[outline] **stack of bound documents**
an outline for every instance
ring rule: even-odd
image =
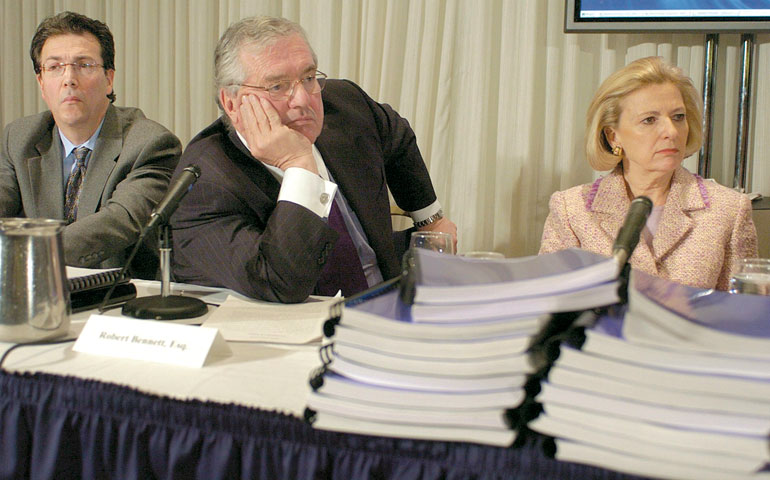
[[[327,322],[325,332],[331,343],[323,347],[324,367],[312,377],[306,417],[317,428],[365,434],[451,441],[464,441],[504,446],[512,444],[516,436],[506,415],[507,411],[519,405],[525,397],[524,386],[533,369],[526,350],[552,312],[587,309],[618,302],[615,262],[611,259],[579,250],[571,250],[542,256],[508,260],[488,260],[470,259],[415,250],[410,272],[393,288],[359,302],[350,301],[341,309],[340,316]]]
[[[573,328],[544,343],[538,359],[551,359],[552,365],[544,370],[538,393],[533,391],[535,404],[519,410],[539,413],[526,427],[553,438],[550,452],[558,459],[596,465],[633,474],[678,479],[770,478],[766,466],[770,458],[770,297],[731,294],[688,287],[637,272],[631,272],[627,311],[592,319],[585,315]]]

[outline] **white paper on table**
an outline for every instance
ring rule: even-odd
[[[301,304],[283,304],[264,302],[253,300],[242,300],[230,295],[206,320],[202,326],[217,328],[227,341],[241,341],[301,344],[320,341],[324,322],[330,318],[330,307],[341,299],[337,298],[324,300],[311,299]]]
[[[76,267],[70,266],[66,266],[66,272],[67,278],[73,278],[85,276],[107,271],[115,270],[115,268],[109,268],[103,269]]]

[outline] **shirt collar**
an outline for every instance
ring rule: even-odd
[[[66,137],[59,128],[59,132],[60,138],[62,142],[64,155],[65,158],[72,153],[73,150],[82,146],[89,148],[89,150],[93,151],[95,147],[96,141],[98,137],[104,122],[106,115],[105,115],[97,128],[92,136],[85,142],[79,145],[76,145],[66,138]]]

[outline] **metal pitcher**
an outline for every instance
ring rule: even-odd
[[[70,322],[70,304],[63,249],[62,235],[64,221],[46,219],[0,218],[0,341],[22,343],[53,338],[67,333]]]

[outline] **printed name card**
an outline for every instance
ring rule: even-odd
[[[226,356],[231,354],[231,350],[217,329],[147,320],[140,320],[100,315],[92,315],[87,322],[73,347],[74,351],[91,354],[157,362],[198,368],[202,367],[210,356]]]

